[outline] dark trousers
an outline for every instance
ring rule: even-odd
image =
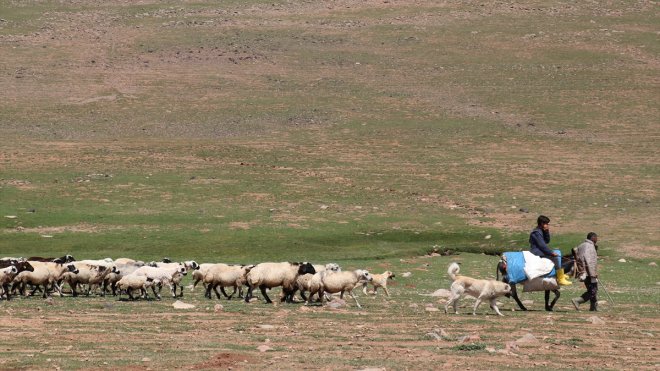
[[[584,282],[584,283],[586,287],[587,291],[581,296],[584,301],[590,301],[592,307],[595,307],[597,300],[598,284],[597,282],[593,282],[591,281],[591,277],[587,277]]]

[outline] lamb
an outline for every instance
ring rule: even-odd
[[[173,268],[184,267],[186,271],[195,270],[199,270],[200,268],[199,264],[194,261],[186,261],[178,263],[176,262],[170,262],[168,258],[164,258],[164,262],[152,262],[148,265],[161,268]],[[183,297],[183,288],[180,284],[183,278],[182,274],[175,279],[171,282],[172,292],[174,293],[174,297],[176,297],[176,291],[178,285],[180,288],[180,294],[179,296]]]
[[[118,273],[111,272],[106,275],[103,282],[103,286],[102,290],[104,294],[107,290],[108,285],[110,286],[113,296],[116,295],[116,284],[121,278],[134,272],[139,268],[145,266],[145,263],[141,261],[126,262],[126,263],[119,262],[120,259],[115,260],[115,265],[118,271]]]
[[[248,290],[245,298],[245,302],[249,302],[252,297],[252,290],[258,286],[267,303],[272,303],[266,292],[266,288],[272,288],[282,286],[283,294],[282,300],[292,301],[292,297],[295,290],[295,286],[298,275],[310,273],[311,274],[316,273],[313,265],[307,262],[299,263],[281,262],[283,263],[261,263],[252,268],[247,275],[247,280]]]
[[[389,290],[388,292],[387,285],[388,279],[395,279],[395,274],[390,271],[386,271],[382,274],[372,274],[373,279],[371,282],[374,288],[374,295],[377,295],[377,290],[380,286],[383,288],[387,296],[390,297]],[[367,290],[368,282],[363,282],[363,293],[368,296]]]
[[[238,265],[214,264],[213,266],[209,267],[203,280],[206,287],[205,296],[211,300],[211,291],[214,291],[218,299],[221,299],[216,287],[220,286],[221,293],[230,301],[233,296],[247,280],[247,275],[255,265]],[[234,289],[231,295],[227,295],[224,289],[226,287],[233,287]]]
[[[310,291],[312,293],[316,293],[321,290],[322,282],[321,273],[326,271],[331,272],[337,272],[342,271],[338,264],[334,263],[329,263],[324,265],[316,264],[314,266],[316,272],[314,275],[308,274],[298,276],[296,283],[296,288],[300,290],[300,294],[303,300],[308,304],[314,294],[310,294],[309,299],[305,294],[306,291]],[[326,296],[326,299],[329,300],[329,297]]]
[[[121,278],[117,283],[117,287],[119,288],[120,292],[120,300],[121,298],[121,292],[125,291],[131,300],[135,300],[132,294],[132,290],[137,290],[138,288],[141,292],[141,298],[148,299],[147,288],[156,286],[160,284],[160,280],[144,276],[139,276],[131,274]]]
[[[0,274],[0,285],[7,300],[10,300],[11,294],[10,285],[15,278],[20,272],[27,271],[31,272],[34,271],[34,268],[29,262],[21,260],[12,260],[10,265],[0,264],[0,268],[4,269],[8,269],[5,274]],[[15,268],[17,272],[15,272],[10,268]]]
[[[8,284],[11,282],[18,273],[18,269],[13,265],[0,269],[0,287],[2,288],[2,292],[0,292],[0,299],[4,294],[7,298],[9,301],[10,296]]]
[[[167,284],[170,288],[173,297],[176,297],[175,288],[173,282],[180,281],[187,273],[186,267],[177,265],[177,266],[165,268],[166,267],[157,267],[145,266],[138,268],[132,275],[144,276],[161,281],[158,285],[159,291],[163,284]],[[155,290],[155,286],[152,286],[152,290],[157,298],[160,299],[160,295]]]
[[[333,273],[325,272],[322,276],[323,291],[331,294],[341,292],[340,297],[343,298],[344,292],[347,292],[355,301],[358,308],[362,308],[361,307],[354,295],[352,290],[360,283],[367,281],[372,281],[372,277],[368,271],[364,270],[354,270],[356,271],[342,272],[337,272]],[[320,298],[322,293],[320,291],[319,293]],[[321,298],[321,303],[323,303],[323,298]]]
[[[19,273],[14,279],[14,283],[13,288],[19,285],[23,286],[28,283],[36,286],[32,293],[32,295],[41,284],[44,288],[43,293],[43,298],[47,298],[48,288],[50,284],[59,292],[60,296],[64,296],[58,283],[64,273],[69,272],[76,274],[79,272],[74,264],[62,264],[51,262],[42,262],[30,261],[29,263],[34,267],[33,271],[24,271]]]

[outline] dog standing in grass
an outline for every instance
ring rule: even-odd
[[[458,264],[454,262],[448,267],[448,274],[453,282],[450,288],[451,292],[451,296],[445,307],[446,314],[450,305],[452,305],[456,314],[458,314],[458,302],[462,295],[465,294],[475,297],[476,301],[473,308],[473,315],[476,315],[476,310],[482,301],[486,300],[490,300],[490,306],[498,315],[503,316],[500,312],[496,304],[496,298],[502,296],[508,296],[511,292],[511,287],[506,283],[494,280],[486,280],[476,279],[464,276],[458,275],[460,268]]]

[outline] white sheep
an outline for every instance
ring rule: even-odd
[[[266,289],[282,286],[283,295],[282,299],[288,302],[292,302],[298,275],[310,273],[311,274],[315,273],[314,267],[308,262],[298,263],[283,262],[281,263],[265,263],[257,264],[247,275],[247,282],[248,290],[244,301],[249,302],[252,297],[252,290],[258,286],[267,303],[272,303],[266,292]]]
[[[0,293],[0,299],[4,295],[6,296],[9,301],[10,296],[8,284],[13,281],[14,277],[18,274],[18,270],[16,266],[12,265],[11,266],[0,269],[0,287],[2,290]]]
[[[219,285],[221,293],[230,301],[233,296],[247,281],[247,275],[255,265],[238,265],[214,264],[213,266],[208,268],[207,272],[203,280],[206,287],[205,296],[211,300],[211,292],[214,291],[218,299],[221,299],[217,289]],[[224,289],[226,287],[232,287],[234,288],[233,292],[228,296]]]
[[[114,263],[117,264],[132,264],[137,263],[137,261],[133,259],[127,258],[117,258],[119,259],[115,259]]]
[[[152,262],[148,265],[153,266],[160,268],[168,268],[172,269],[181,267],[185,268],[186,272],[193,270],[199,270],[200,268],[199,264],[195,261],[171,262],[167,258],[167,262]],[[177,296],[176,291],[177,287],[180,287],[180,294],[179,296],[183,297],[183,286],[181,285],[182,275],[178,275],[175,279],[172,280],[171,285],[175,297]]]
[[[62,264],[50,262],[44,262],[30,261],[29,263],[33,266],[34,270],[20,272],[14,279],[14,289],[17,285],[21,285],[23,290],[26,283],[32,284],[36,288],[32,291],[31,296],[42,284],[44,288],[43,293],[43,298],[46,298],[48,293],[49,285],[51,285],[59,292],[60,296],[64,296],[58,283],[65,272],[70,272],[77,274],[78,270],[73,263]]]
[[[178,266],[164,268],[166,267],[158,267],[144,266],[139,268],[132,273],[134,275],[145,276],[161,282],[158,284],[159,292],[163,284],[168,285],[173,297],[176,297],[174,282],[179,281],[188,273],[185,267],[176,265]],[[152,290],[157,298],[160,299],[160,294],[155,291],[155,286],[152,286]]]
[[[322,290],[326,293],[341,293],[339,297],[343,298],[344,292],[347,292],[355,301],[358,308],[362,308],[353,294],[353,289],[359,284],[366,281],[370,281],[373,279],[367,270],[356,270],[355,271],[341,272],[324,272],[322,276],[322,281],[323,285]],[[319,291],[319,297],[321,297],[321,293]],[[321,303],[323,303],[323,298],[321,298]]]
[[[107,290],[107,287],[110,286],[113,295],[116,295],[116,284],[121,278],[134,272],[139,268],[145,266],[145,263],[141,261],[125,262],[119,262],[118,263],[119,259],[115,261],[115,265],[118,271],[118,273],[111,272],[106,275],[103,282],[103,286],[102,290],[104,294]]]
[[[110,265],[114,263],[114,260],[110,258],[103,258],[105,259],[91,260],[91,259],[76,261],[76,263],[80,263],[98,266],[106,266]]]
[[[134,300],[132,293],[133,290],[141,290],[141,298],[148,299],[147,288],[156,286],[160,284],[160,280],[144,276],[139,276],[132,274],[122,277],[117,283],[117,287],[120,291],[119,295],[121,300],[121,293],[125,291],[131,300]]]
[[[322,272],[328,271],[331,272],[338,272],[342,270],[339,265],[335,263],[329,263],[324,265],[316,264],[314,266],[316,272],[314,275],[308,274],[298,276],[296,283],[296,287],[300,292],[302,299],[308,304],[311,300],[314,293],[318,293],[322,287]],[[311,293],[308,298],[305,294],[306,290]],[[326,294],[326,300],[330,300],[328,296]]]

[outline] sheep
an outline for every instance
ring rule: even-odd
[[[24,271],[18,274],[14,279],[13,289],[18,285],[24,285],[27,283],[37,286],[32,292],[32,295],[41,284],[44,287],[43,298],[47,298],[48,288],[50,284],[59,292],[60,296],[64,296],[58,283],[62,276],[66,272],[71,272],[75,274],[79,272],[74,264],[62,264],[51,262],[44,262],[30,261],[30,264],[34,267],[34,271]]]
[[[160,284],[160,280],[144,276],[139,276],[131,274],[121,278],[117,283],[117,287],[119,288],[120,292],[120,301],[121,299],[121,292],[125,291],[131,300],[135,300],[132,294],[132,290],[137,289],[141,290],[141,298],[148,299],[147,288],[156,286]]]
[[[267,303],[272,303],[266,292],[267,288],[282,286],[283,294],[282,301],[286,300],[291,303],[296,281],[298,275],[310,273],[312,274],[316,273],[314,267],[309,262],[297,263],[281,262],[283,263],[262,263],[257,265],[248,272],[247,279],[248,290],[245,298],[245,302],[249,302],[252,297],[252,290],[258,286]]]
[[[303,300],[308,304],[311,299],[311,294],[308,300],[304,292],[309,291],[313,293],[317,293],[321,287],[322,283],[321,277],[321,273],[326,271],[337,272],[342,271],[338,264],[334,263],[329,263],[324,265],[318,264],[313,265],[316,271],[314,275],[307,274],[298,276],[296,283],[296,289],[300,290],[300,294]],[[325,299],[330,300],[327,294]]]
[[[211,263],[204,263],[199,265],[199,269],[193,271],[192,275],[193,283],[191,286],[191,293],[195,288],[200,281],[203,281],[210,268],[217,264]],[[206,284],[203,283],[205,289],[206,291]]]
[[[380,286],[383,288],[387,296],[390,297],[389,290],[388,292],[387,285],[388,279],[395,279],[395,274],[390,271],[386,271],[382,274],[373,274],[371,275],[373,279],[371,282],[374,288],[374,295],[377,295],[377,290]],[[367,290],[368,282],[363,282],[363,293],[368,296]]]
[[[354,270],[356,271],[340,272],[325,272],[322,276],[323,291],[331,294],[341,292],[340,297],[343,298],[344,292],[347,292],[355,301],[358,308],[362,308],[361,307],[354,295],[352,290],[360,283],[364,281],[372,281],[372,278],[369,272],[365,270]],[[321,297],[321,302],[323,305],[323,298],[319,290],[319,297]]]
[[[238,265],[216,264],[208,268],[207,272],[203,280],[206,287],[205,297],[211,300],[211,291],[214,291],[218,299],[221,299],[216,287],[220,286],[221,293],[230,301],[233,296],[238,291],[247,280],[247,275],[255,265]],[[233,287],[234,289],[231,295],[227,295],[224,289],[226,287]]]
[[[177,268],[183,266],[187,271],[194,270],[199,270],[200,268],[199,264],[194,261],[186,261],[178,263],[176,262],[170,262],[168,258],[164,258],[164,262],[153,262],[149,263],[149,266],[163,268]],[[173,294],[176,298],[176,291],[178,285],[180,288],[180,294],[179,296],[183,297],[183,286],[180,285],[183,276],[176,276],[178,277],[171,282]]]
[[[26,261],[13,261],[11,265],[2,268],[5,270],[5,274],[0,274],[0,285],[7,300],[10,300],[11,295],[10,284],[14,279],[18,273],[25,271],[29,271],[30,272],[34,271],[34,267],[30,263]]]
[[[115,264],[130,264],[137,263],[137,261],[133,259],[127,258],[119,258],[114,260]]]
[[[66,254],[68,255],[63,256],[59,258],[51,258],[35,257],[31,257],[27,259],[28,261],[47,262],[53,262],[61,264],[70,263],[75,261],[75,259],[73,256]]]
[[[118,258],[115,262],[115,265],[118,271],[118,273],[111,272],[106,275],[103,284],[102,291],[105,295],[109,284],[113,296],[117,295],[116,294],[116,284],[121,278],[134,272],[139,268],[145,266],[145,263],[141,261],[137,261],[122,263]]]
[[[0,258],[0,264],[3,263],[7,263],[11,261],[26,261],[26,259],[22,257],[2,257],[4,258]]]
[[[105,259],[92,260],[86,259],[88,260],[82,260],[75,262],[78,263],[82,263],[91,265],[102,266],[108,266],[114,264],[114,260],[110,258],[103,258]]]
[[[166,267],[158,267],[144,266],[139,268],[132,273],[133,275],[144,276],[161,281],[158,285],[159,291],[163,283],[169,285],[173,297],[176,297],[176,294],[173,282],[180,282],[183,275],[184,277],[187,273],[185,266],[177,266],[165,268]],[[160,295],[155,290],[155,286],[152,286],[152,290],[157,298],[160,299]]]
[[[322,278],[326,271],[318,272],[312,275],[312,274],[299,275],[296,282],[298,288],[301,292],[301,296],[305,302],[305,305],[309,305],[309,303],[312,299],[314,294],[323,294],[323,285]],[[305,298],[304,291],[309,291],[309,295]],[[326,299],[329,300],[329,299],[326,293]]]
[[[88,287],[86,295],[89,296],[93,286],[101,284],[109,273],[113,273],[118,274],[119,272],[114,264],[110,266],[92,264],[81,261],[76,263],[76,267],[78,268],[78,273],[74,274],[70,272],[67,272],[62,275],[62,279],[68,283],[72,290],[72,294],[74,297],[78,296],[77,289],[78,284],[87,284]]]
[[[18,269],[13,265],[0,269],[0,287],[2,288],[2,292],[0,292],[0,299],[4,295],[6,295],[8,301],[10,296],[9,292],[8,283],[11,282],[18,273]]]

